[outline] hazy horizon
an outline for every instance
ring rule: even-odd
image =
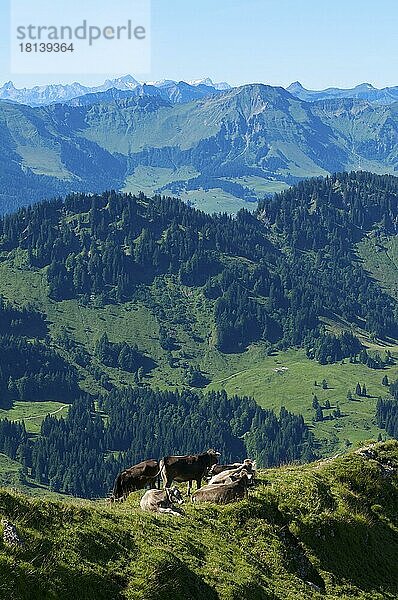
[[[115,80],[129,75],[142,84],[149,84],[164,80],[183,81],[187,83],[208,78],[212,80],[214,84],[221,83],[227,83],[234,87],[240,87],[246,85],[257,84],[268,85],[274,87],[279,87],[286,88],[293,83],[299,82],[304,88],[310,91],[321,91],[334,88],[341,89],[353,89],[358,86],[365,84],[369,84],[376,89],[381,89],[389,87],[398,87],[398,78],[396,84],[377,86],[370,81],[359,81],[348,86],[327,85],[325,88],[312,88],[302,83],[303,82],[296,79],[285,85],[278,83],[271,83],[267,81],[255,81],[233,84],[226,80],[218,80],[207,73],[200,76],[188,76],[182,79],[165,76],[153,81],[145,80],[131,73],[124,73],[122,74],[111,74],[103,76],[103,78],[94,77],[90,80],[78,76],[75,78],[66,77],[65,79],[51,80],[41,83],[34,83],[30,85],[18,84],[13,79],[5,80],[0,80],[0,88],[11,81],[16,89],[30,89],[37,86],[42,87],[49,85],[70,85],[74,83],[78,83],[87,87],[94,87],[102,85],[107,80]],[[17,76],[15,79],[19,79]]]
[[[142,81],[154,81],[166,78],[178,80],[195,79],[209,76],[215,81],[226,81],[233,86],[256,82],[285,87],[295,81],[300,81],[305,88],[318,90],[330,87],[349,88],[366,81],[379,88],[397,85],[396,77],[398,53],[395,42],[396,20],[393,0],[379,0],[376,11],[371,1],[354,1],[337,0],[331,5],[321,4],[314,0],[298,3],[287,0],[246,0],[244,5],[236,0],[220,0],[216,5],[208,0],[193,4],[180,0],[174,0],[172,4],[156,0],[152,0],[152,23],[151,32],[152,66],[150,73],[135,73],[132,65],[132,75]],[[52,83],[70,83],[75,81],[92,86],[100,84],[107,78],[113,79],[120,71],[115,57],[115,73],[61,76],[56,74],[40,75],[12,75],[9,65],[9,2],[0,5],[0,82],[13,81],[17,87],[30,87]]]

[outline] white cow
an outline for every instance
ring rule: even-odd
[[[212,476],[208,483],[210,485],[228,483],[235,481],[240,477],[243,472],[247,472],[249,484],[254,482],[255,473],[256,469],[256,463],[247,459],[242,463],[237,465],[232,468],[224,470]]]
[[[163,490],[152,489],[147,491],[141,499],[140,504],[141,509],[148,512],[154,512],[166,514],[170,514],[176,516],[182,516],[181,510],[176,507],[175,504],[183,504],[183,498],[179,490],[175,487],[172,488],[166,488]]]

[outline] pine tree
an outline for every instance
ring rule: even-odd
[[[342,417],[341,416],[341,411],[339,405],[337,404],[336,408],[333,412],[333,416],[336,418]]]
[[[361,396],[362,394],[362,392],[361,387],[359,381],[356,386],[355,394],[358,396]]]
[[[109,339],[105,331],[98,340],[95,347],[95,353],[99,361],[107,365],[109,354]]]
[[[312,407],[316,410],[319,406],[319,401],[316,395],[314,395],[313,398],[312,403]]]

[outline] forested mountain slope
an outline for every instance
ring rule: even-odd
[[[67,103],[34,108],[0,100],[0,149],[3,165],[0,171],[2,192],[0,208],[2,212],[62,193],[77,191],[97,192],[112,188],[135,192],[143,190],[151,195],[156,192],[177,194],[211,211],[223,208],[232,213],[239,207],[263,197],[265,193],[279,190],[306,177],[323,175],[340,170],[361,169],[394,173],[397,165],[397,105],[377,106],[362,100],[334,99],[311,103],[298,99],[282,88],[253,84],[177,104],[158,88],[147,86],[131,92],[113,90],[89,95]]]
[[[0,293],[5,296],[0,377],[3,392],[0,416],[18,420],[28,404],[34,421],[25,420],[25,429],[7,422],[0,431],[2,452],[24,464],[25,476],[56,490],[86,496],[105,495],[118,468],[147,456],[160,457],[163,453],[194,451],[217,445],[230,460],[250,453],[263,466],[310,459],[372,436],[395,435],[394,388],[388,388],[398,376],[396,364],[397,302],[359,260],[358,248],[368,239],[379,240],[395,236],[398,212],[398,179],[361,172],[305,181],[261,204],[255,214],[242,210],[236,217],[204,214],[173,198],[123,195],[111,191],[98,195],[75,194],[61,200],[38,204],[3,218],[0,223]],[[73,405],[62,420],[55,405],[47,419],[34,404],[35,400]],[[38,330],[31,332],[18,325],[26,310]],[[376,416],[377,396],[388,397],[388,423],[383,410]],[[13,373],[9,361],[26,366]]]
[[[243,210],[234,218],[224,215],[211,216],[193,209],[174,199],[157,196],[152,199],[106,192],[101,195],[72,195],[61,201],[47,202],[5,217],[0,223],[2,238],[0,249],[5,253],[25,251],[30,268],[46,269],[50,298],[56,301],[77,297],[85,305],[98,294],[103,302],[122,303],[137,297],[160,277],[175,276],[181,285],[191,289],[202,288],[205,298],[214,301],[215,329],[213,342],[224,352],[242,351],[250,342],[261,340],[284,347],[303,343],[310,335],[317,335],[319,317],[333,313],[353,323],[361,324],[366,331],[380,337],[397,335],[395,300],[383,292],[356,260],[355,244],[369,232],[391,234],[396,232],[398,213],[398,179],[366,173],[350,173],[323,179],[306,181],[260,205],[256,215]]]

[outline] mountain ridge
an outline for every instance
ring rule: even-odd
[[[96,94],[114,88],[121,90],[133,90],[137,87],[148,86],[164,89],[180,86],[182,84],[192,91],[186,100],[181,99],[177,101],[189,101],[195,97],[194,88],[203,88],[214,92],[226,91],[243,85],[230,86],[227,82],[214,83],[210,77],[185,81],[181,80],[164,79],[157,81],[140,82],[130,75],[126,75],[110,80],[106,80],[103,84],[95,86],[89,86],[76,82],[69,84],[51,84],[26,88],[16,88],[11,80],[5,83],[0,88],[0,99],[12,101],[33,106],[45,105],[55,102],[65,102],[74,98],[92,93]],[[390,104],[398,99],[398,86],[387,86],[383,88],[377,88],[366,82],[361,83],[351,88],[345,88],[331,87],[321,90],[306,89],[298,80],[284,88],[299,99],[311,102],[318,100],[332,98],[356,98],[366,100],[376,104]],[[274,85],[271,87],[283,87]]]
[[[183,84],[191,93],[188,97],[191,99],[199,95],[202,88],[202,96],[207,89],[207,93],[229,90],[230,86],[224,82],[219,84],[214,84],[210,78],[205,78],[189,82],[169,80],[165,80],[146,83],[146,82],[141,83],[130,75],[126,75],[112,80],[106,80],[103,84],[96,86],[87,86],[77,82],[70,84],[53,84],[17,89],[14,85],[12,81],[6,82],[0,89],[0,100],[7,100],[32,106],[40,106],[55,103],[66,102],[75,98],[89,94],[95,94],[108,91],[112,88],[125,91],[149,85],[162,90],[172,87],[177,88]]]
[[[354,98],[368,101],[377,105],[388,105],[398,100],[398,86],[392,86],[381,88],[376,88],[371,84],[366,82],[359,84],[352,88],[340,88],[332,87],[321,90],[312,90],[304,88],[300,82],[296,81],[288,86],[286,89],[299,98],[309,102],[314,102],[318,100],[323,100],[335,98]]]
[[[249,491],[248,499],[227,506],[205,505],[197,507],[185,502],[182,518],[144,513],[139,509],[140,492],[132,493],[124,505],[108,507],[102,502],[71,500],[34,500],[22,494],[0,489],[0,516],[15,527],[21,542],[14,546],[0,542],[0,592],[6,595],[11,588],[20,600],[81,597],[88,600],[162,598],[209,600],[305,600],[347,598],[361,598],[365,600],[394,600],[398,597],[396,520],[398,501],[397,477],[398,459],[397,441],[363,446],[345,455],[303,466],[289,466],[259,472],[257,485]]]
[[[112,188],[135,192],[174,194],[194,203],[208,202],[210,212],[221,209],[233,212],[273,191],[278,191],[306,177],[321,176],[343,170],[360,169],[382,173],[395,173],[398,166],[398,119],[397,104],[377,106],[367,101],[355,99],[330,99],[307,102],[300,100],[284,89],[262,84],[252,84],[224,91],[216,91],[195,87],[196,98],[188,102],[182,100],[187,85],[173,86],[164,89],[137,85],[134,89],[120,90],[114,88],[61,103],[36,108],[0,100],[0,145],[4,168],[0,174],[3,188],[2,211],[9,210],[23,202],[21,195],[15,188],[15,182],[28,189],[33,201],[72,191],[99,191]]]

